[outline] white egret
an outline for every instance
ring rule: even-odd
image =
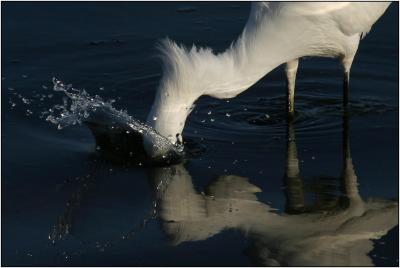
[[[221,99],[232,98],[249,88],[264,76],[278,66],[286,63],[287,86],[288,96],[288,112],[293,114],[295,81],[299,58],[305,56],[335,57],[340,59],[344,73],[344,92],[343,101],[346,106],[348,99],[348,89],[350,69],[360,41],[389,6],[391,2],[254,2],[251,7],[250,16],[241,35],[226,51],[215,55],[210,48],[201,48],[194,46],[189,49],[179,45],[168,39],[164,40],[160,46],[164,66],[162,79],[156,94],[155,99],[147,120],[147,124],[154,128],[158,133],[166,137],[174,144],[182,141],[182,133],[186,119],[192,109],[194,103],[200,96],[205,95]],[[148,154],[153,157],[158,157],[166,153],[155,146],[152,136],[144,136],[144,145]]]

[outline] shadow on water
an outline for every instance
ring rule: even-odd
[[[106,242],[102,247],[110,247],[133,236],[146,226],[147,222],[152,219],[159,219],[161,228],[173,247],[185,242],[206,240],[228,229],[239,230],[249,242],[245,253],[255,265],[272,266],[282,265],[287,266],[365,266],[373,265],[373,259],[369,254],[375,248],[374,240],[379,239],[398,224],[398,201],[375,198],[363,199],[359,194],[357,177],[350,150],[348,112],[343,114],[342,133],[342,165],[340,177],[317,177],[307,184],[301,175],[300,163],[298,158],[294,123],[291,119],[287,121],[286,161],[283,179],[284,191],[286,203],[284,212],[280,213],[269,204],[259,201],[257,195],[263,190],[250,182],[248,178],[234,175],[219,175],[209,183],[204,192],[199,193],[195,189],[191,176],[182,163],[176,165],[155,167],[148,169],[149,181],[154,191],[154,200],[151,210],[141,223],[113,241]],[[98,168],[94,163],[92,174],[82,181],[78,189],[71,197],[64,212],[59,218],[51,232],[49,238],[55,243],[74,233],[74,224],[83,200],[88,197],[91,184],[95,184],[95,173]]]
[[[148,157],[143,145],[143,134],[130,128],[126,123],[119,124],[114,122],[114,124],[110,125],[106,122],[106,124],[101,124],[97,122],[85,122],[91,131],[96,141],[96,151],[100,157],[117,164],[133,165],[138,166],[144,165],[149,166],[157,166],[176,164],[191,158],[197,157],[201,155],[205,152],[206,148],[192,139],[185,139],[184,144],[184,152],[181,154],[170,152],[167,158],[153,159]]]

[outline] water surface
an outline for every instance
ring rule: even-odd
[[[250,3],[82,3],[2,3],[2,265],[25,266],[139,266],[238,266],[261,265],[398,265],[398,4],[394,2],[361,43],[351,73],[350,110],[346,117],[341,109],[342,75],[339,63],[332,59],[302,59],[297,77],[295,121],[287,122],[284,111],[285,91],[283,67],[279,67],[237,98],[227,101],[202,97],[189,117],[183,135],[198,150],[181,164],[160,167],[122,164],[104,157],[96,149],[95,139],[87,126],[79,124],[59,130],[41,114],[56,104],[62,104],[64,94],[52,91],[54,77],[106,100],[114,99],[113,108],[125,111],[135,119],[144,121],[149,110],[161,75],[161,64],[154,55],[156,42],[166,36],[187,45],[194,43],[213,47],[217,51],[222,51],[240,34],[249,13]]]

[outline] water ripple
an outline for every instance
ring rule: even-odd
[[[199,104],[195,112],[196,113],[191,119],[191,128],[196,129],[203,134],[206,132],[213,140],[224,139],[228,137],[237,136],[241,137],[245,136],[252,137],[254,136],[271,137],[285,134],[287,117],[286,108],[286,97],[282,95],[269,98],[244,99],[230,103],[223,102],[223,101],[203,103]],[[295,116],[296,132],[303,134],[310,137],[322,136],[340,131],[340,120],[334,120],[342,115],[342,98],[318,93],[305,95],[299,94],[296,97],[296,109]],[[356,100],[352,100],[349,106],[350,112],[353,116],[360,116],[381,114],[396,110],[396,107],[389,104],[384,100],[366,96]]]

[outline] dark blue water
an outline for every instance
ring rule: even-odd
[[[3,3],[2,11],[2,266],[210,266],[293,265],[361,265],[398,266],[398,3],[393,3],[362,42],[352,67],[349,115],[344,117],[341,107],[342,75],[339,63],[332,59],[302,59],[297,77],[296,102],[297,115],[293,123],[286,122],[284,73],[282,66],[276,69],[244,93],[229,102],[202,97],[187,121],[183,137],[202,149],[181,164],[161,167],[120,164],[97,152],[93,135],[84,124],[59,130],[41,117],[42,113],[62,101],[63,94],[52,91],[53,76],[105,99],[115,99],[114,107],[127,110],[130,115],[144,121],[152,103],[161,73],[160,63],[155,56],[157,41],[167,36],[181,43],[207,45],[221,52],[240,34],[249,13],[250,3],[83,3]]]

